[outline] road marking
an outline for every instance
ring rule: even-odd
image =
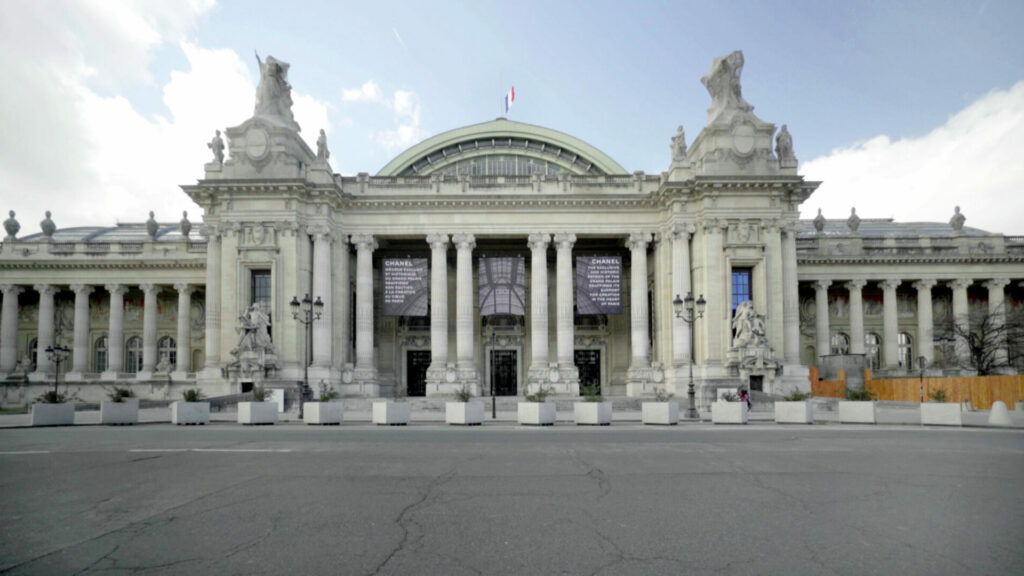
[[[152,452],[162,453],[167,452],[185,452],[190,449],[130,449],[129,452],[149,453]]]
[[[130,449],[129,452],[136,453],[169,453],[192,452],[239,453],[286,453],[293,451],[290,449],[265,449],[225,448],[167,448],[163,449],[157,448],[152,449]]]
[[[47,454],[52,453],[49,451],[7,451],[3,452],[0,452],[0,455],[21,455],[42,454]]]

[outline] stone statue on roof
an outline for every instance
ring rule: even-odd
[[[327,141],[324,129],[320,129],[319,136],[316,143],[317,147],[317,160],[320,162],[326,163],[330,156],[330,153],[327,145]]]
[[[676,134],[671,139],[672,162],[685,162],[687,159],[687,148],[684,129],[682,125],[678,126]]]
[[[11,210],[9,213],[9,218],[4,221],[4,226],[7,236],[4,241],[11,241],[16,240],[17,235],[20,230],[20,225],[15,218],[15,211]]]
[[[853,233],[857,232],[861,221],[860,217],[856,213],[855,207],[851,207],[851,216],[847,220],[847,225],[849,230]]]
[[[51,217],[51,211],[45,211],[45,219],[40,222],[41,230],[45,237],[46,237],[47,241],[52,240],[52,237],[56,230],[56,226]]]
[[[207,144],[208,148],[213,152],[214,158],[214,162],[217,164],[223,165],[224,159],[224,143],[221,137],[221,132],[216,129],[214,138]]]
[[[954,214],[951,218],[949,223],[955,232],[961,232],[963,228],[966,218],[961,212],[960,207],[956,205]]]
[[[776,155],[780,161],[792,161],[796,160],[793,150],[792,138],[788,131],[787,126],[783,124],[776,138]]]
[[[292,109],[291,87],[287,80],[287,76],[290,65],[269,55],[264,63],[256,52],[256,58],[259,65],[261,77],[257,89],[254,116],[274,119],[298,131],[299,127],[293,118]]]
[[[721,116],[725,115],[724,121],[728,121],[731,116],[725,113],[733,111],[751,112],[754,107],[743,99],[740,81],[740,77],[744,62],[742,51],[735,51],[727,56],[714,58],[711,70],[701,80],[707,89],[712,98],[712,103],[708,113],[708,124],[712,123]]]

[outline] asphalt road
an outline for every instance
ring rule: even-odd
[[[387,429],[348,425],[339,428],[210,426],[190,429],[158,425],[126,428],[92,427],[0,430],[0,574],[568,574],[1019,574],[1024,558],[1024,432],[1017,430],[945,429],[834,426],[714,428],[710,426],[525,429],[507,425],[459,430],[432,425]]]

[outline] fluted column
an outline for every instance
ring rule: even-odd
[[[846,283],[845,286],[849,292],[850,336],[851,340],[850,345],[850,354],[865,354],[864,316],[863,311],[863,298],[862,289],[866,285],[866,281],[862,280],[853,280]]]
[[[784,335],[784,351],[785,363],[792,365],[800,363],[799,293],[799,287],[797,271],[797,257],[796,244],[797,228],[795,224],[790,224],[783,229],[784,236],[782,240],[783,262],[783,313]]]
[[[961,278],[949,282],[952,292],[952,296],[953,322],[960,326],[960,331],[963,332],[969,328],[969,314],[967,288],[973,283],[973,279],[967,279]],[[958,365],[965,368],[970,366],[969,349],[964,339],[959,336],[954,336],[954,348]]]
[[[784,269],[781,227],[777,221],[770,221],[763,228],[765,235],[766,261],[767,307],[767,334],[770,345],[776,351],[784,351],[784,309],[785,289]]]
[[[90,326],[89,303],[89,297],[94,290],[93,286],[77,284],[69,286],[75,295],[74,328],[73,352],[71,372],[66,376],[70,379],[79,379],[88,371],[89,349],[89,330]]]
[[[139,286],[144,293],[143,330],[143,358],[142,369],[138,375],[139,380],[151,378],[157,362],[157,299],[162,287],[152,283],[145,283]]]
[[[686,226],[678,226],[672,232],[672,278],[671,276],[673,298],[677,297],[684,298],[692,291],[691,280],[690,248],[689,243],[692,231]],[[676,316],[673,311],[672,325],[673,365],[678,368],[689,362],[691,355],[690,328],[681,318]]]
[[[110,304],[108,338],[108,349],[107,368],[100,377],[105,380],[114,380],[123,369],[124,359],[124,342],[123,329],[124,307],[124,295],[127,290],[126,286],[118,284],[106,284],[105,289],[109,292]]]
[[[1006,317],[1004,304],[1005,294],[1005,288],[1009,283],[1009,279],[1002,278],[989,280],[984,285],[988,291],[988,309],[989,323],[996,338],[993,362],[994,367],[1001,369],[1008,367],[1008,355],[1006,335],[1002,328],[1005,323]]]
[[[625,243],[631,254],[631,287],[630,291],[631,329],[631,360],[627,375],[627,395],[634,396],[646,393],[645,387],[650,378],[649,343],[648,337],[649,325],[647,287],[647,247],[652,238],[650,234],[633,232]]]
[[[818,362],[820,367],[820,358],[831,353],[830,340],[829,312],[828,299],[828,288],[831,284],[831,280],[817,280],[815,284],[816,324],[816,345]]]
[[[23,290],[21,286],[9,284],[2,284],[0,288],[3,294],[3,304],[0,321],[0,374],[11,374],[17,366],[17,340],[18,299]]]
[[[377,246],[374,236],[367,234],[352,235],[352,241],[357,251],[356,276],[356,358],[355,367],[357,371],[357,377],[376,378],[376,365],[373,349],[374,311],[373,278],[372,255]]]
[[[52,363],[47,356],[45,349],[54,345],[54,323],[55,319],[54,296],[58,290],[56,286],[43,284],[38,284],[33,287],[39,294],[37,346],[37,353],[35,374],[42,376],[49,374],[53,370]]]
[[[894,370],[899,368],[898,339],[898,315],[897,288],[902,281],[897,279],[887,279],[879,282],[883,289],[883,304],[884,354],[883,363],[887,369]]]
[[[325,227],[313,231],[313,283],[311,297],[315,300],[319,297],[324,304],[321,317],[312,324],[312,338],[313,366],[322,369],[330,369],[332,357],[331,335],[332,331],[332,249],[333,235]]]
[[[471,234],[460,233],[453,235],[452,240],[457,249],[456,290],[456,348],[457,366],[460,384],[472,386],[476,384],[476,371],[473,357],[474,347],[474,322],[473,317],[474,303],[472,268],[472,252],[475,247],[475,237]]]
[[[913,286],[917,291],[917,311],[918,331],[917,335],[918,345],[918,355],[925,357],[929,367],[934,361],[934,340],[932,288],[937,284],[935,279],[922,279],[914,282]]]
[[[427,374],[427,393],[441,393],[444,387],[448,357],[448,276],[447,255],[450,237],[446,234],[429,234],[426,239],[431,248],[430,276],[431,280],[430,289],[431,364]]]
[[[531,360],[529,372],[529,384],[541,386],[546,384],[549,367],[549,323],[547,250],[552,237],[548,234],[532,234],[527,238],[531,251],[531,284],[530,289],[531,311]]]
[[[175,283],[174,287],[178,293],[177,318],[176,353],[176,361],[173,374],[173,378],[184,378],[191,369],[191,326],[190,322],[191,300],[191,295],[195,287],[185,283]]]
[[[208,378],[219,378],[220,352],[220,328],[221,292],[220,288],[221,272],[221,235],[216,226],[203,226],[203,235],[207,237],[207,263],[205,293],[205,353],[204,370]]]
[[[556,273],[557,357],[560,375],[571,381],[578,381],[578,374],[575,369],[574,358],[574,303],[572,265],[572,251],[576,238],[575,234],[555,234],[554,239],[557,249]]]
[[[351,336],[350,332],[351,312],[350,249],[347,235],[342,235],[336,239],[337,247],[332,252],[335,261],[333,290],[334,296],[334,313],[333,317],[334,331],[333,345],[335,366],[340,370],[344,368],[347,363],[351,362]]]

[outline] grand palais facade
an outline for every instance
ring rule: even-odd
[[[45,349],[60,345],[70,349],[60,377],[80,399],[97,400],[113,385],[130,386],[142,397],[177,399],[182,388],[202,387],[208,397],[239,393],[257,384],[291,389],[307,375],[312,388],[321,381],[347,396],[446,396],[466,387],[478,395],[520,395],[544,385],[560,395],[576,395],[587,385],[613,396],[684,395],[691,362],[702,406],[722,387],[747,386],[775,396],[808,387],[808,370],[826,354],[862,355],[877,374],[908,374],[922,355],[932,373],[958,370],[936,327],[973,309],[1012,310],[1024,301],[1024,239],[967,227],[958,207],[948,223],[905,223],[848,216],[800,220],[799,208],[820,184],[800,177],[789,131],[759,119],[740,93],[741,53],[715,60],[703,83],[712,97],[706,124],[688,147],[682,128],[665,127],[672,161],[662,174],[631,173],[596,148],[563,133],[502,118],[445,132],[417,144],[372,175],[341,176],[332,172],[324,136],[314,151],[302,140],[292,116],[286,63],[266,58],[253,118],[214,137],[203,179],[181,188],[203,211],[197,221],[157,222],[60,229],[48,213],[37,231],[24,230],[12,211],[0,252],[0,371],[5,405],[25,405],[53,381],[56,367]],[[690,293],[707,301],[703,315],[690,326],[673,308],[673,299]],[[308,328],[293,317],[291,301],[307,296],[322,303]],[[266,332],[265,339],[247,338],[254,323]]]

